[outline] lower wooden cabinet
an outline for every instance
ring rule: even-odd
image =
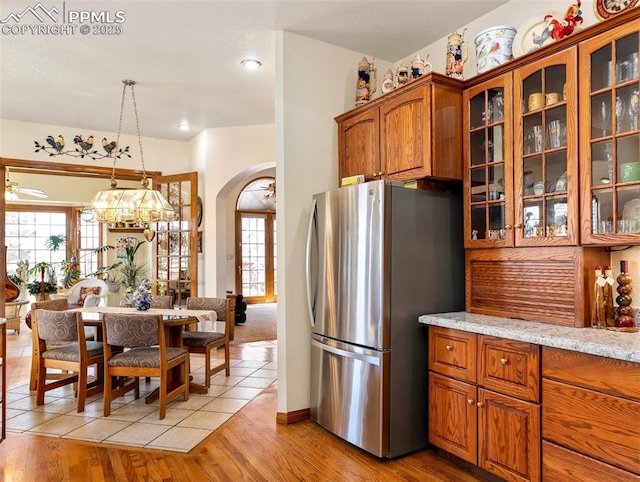
[[[640,480],[640,364],[543,346],[542,365],[542,436],[545,441],[543,453],[543,474],[547,480]],[[580,479],[580,474],[590,474],[590,478]],[[555,479],[557,473],[562,476]]]
[[[432,326],[430,332],[429,415],[429,440],[432,444],[508,481],[540,481],[540,429],[539,380],[539,347],[531,344]],[[483,383],[494,388],[489,390]],[[502,392],[494,391],[497,386]],[[477,365],[478,369],[477,378],[475,371]]]

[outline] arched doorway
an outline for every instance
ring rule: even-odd
[[[262,177],[251,181],[243,188],[238,197],[236,208],[236,292],[243,295],[247,303],[277,302],[276,250],[276,198],[275,179],[271,177]]]

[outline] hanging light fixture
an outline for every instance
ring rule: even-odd
[[[131,88],[131,95],[133,103],[141,162],[143,171],[140,189],[124,188],[118,188],[115,178],[116,161],[117,157],[113,156],[113,165],[109,189],[97,193],[86,209],[92,211],[96,220],[101,223],[107,223],[114,226],[121,222],[127,225],[135,224],[141,227],[145,227],[145,237],[150,241],[155,234],[148,224],[152,222],[165,222],[172,221],[176,215],[173,208],[166,200],[159,191],[149,188],[149,181],[146,175],[136,102],[134,90],[135,80],[123,80],[123,88],[119,123],[116,142],[116,147],[119,143],[127,88]]]

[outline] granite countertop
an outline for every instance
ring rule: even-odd
[[[469,332],[496,336],[508,339],[523,341],[545,346],[553,347],[640,363],[640,332],[628,333],[600,329],[568,327],[550,324],[461,312],[421,315],[417,321],[424,324],[456,329]]]

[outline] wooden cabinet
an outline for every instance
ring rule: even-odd
[[[379,109],[375,107],[370,107],[350,117],[339,123],[339,168],[340,178],[362,175],[368,180],[377,179],[381,174],[379,136]]]
[[[548,347],[542,347],[542,394],[544,403],[542,407],[543,475],[547,480],[579,480],[580,474],[590,474],[590,480],[640,480],[640,425],[637,418],[640,413],[640,364]]]
[[[464,91],[464,163],[465,247],[496,247],[513,246],[513,164],[512,105],[511,72],[494,78]]]
[[[579,88],[581,129],[580,142],[582,213],[581,235],[583,244],[636,244],[640,239],[640,138],[638,111],[640,83],[637,64],[640,50],[640,38],[638,21],[622,24],[581,43],[579,47],[579,56],[581,71]]]
[[[540,480],[540,417],[539,394],[539,347],[532,344],[431,326],[429,335],[429,442],[506,480],[513,481]]]
[[[577,101],[576,96],[577,74],[577,49],[573,47],[468,88],[464,93],[464,128],[465,242],[467,247],[481,248],[486,247],[540,246],[574,245],[578,243],[578,229]]]
[[[384,178],[400,180],[409,180],[426,178],[462,180],[462,150],[461,143],[462,95],[461,82],[438,74],[428,74],[397,90],[387,94],[361,107],[348,112],[336,118],[338,124],[339,178],[362,174],[368,180]]]
[[[577,47],[572,47],[546,57],[540,61],[522,66],[514,71],[514,118],[519,120],[514,127],[514,188],[515,194],[514,229],[516,246],[554,246],[579,244],[578,227],[579,222],[578,193],[577,131],[578,127],[577,106]]]

